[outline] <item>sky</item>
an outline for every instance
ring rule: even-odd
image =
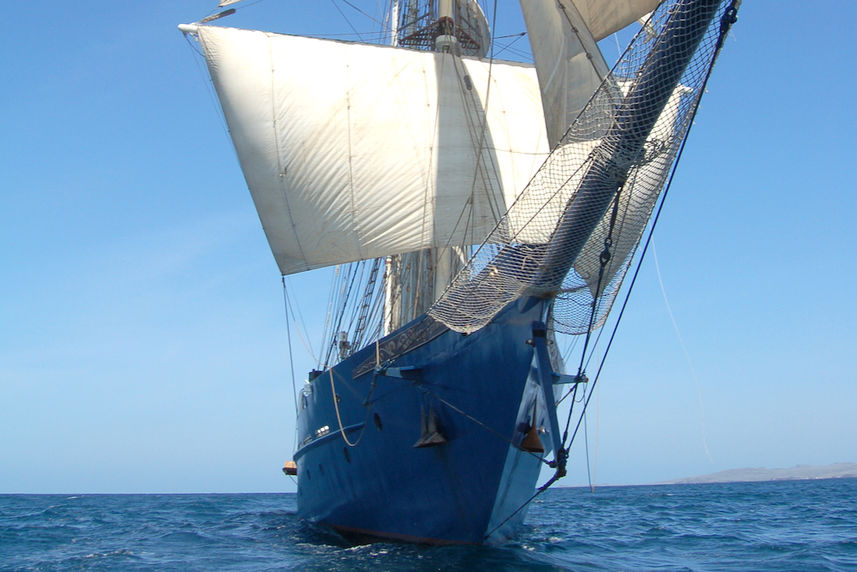
[[[0,241],[0,493],[253,492],[295,490],[279,469],[294,451],[294,405],[282,286],[201,60],[175,26],[210,14],[214,1],[84,2],[17,2],[4,4],[5,31],[0,37]],[[588,443],[577,442],[565,485],[651,483],[734,468],[857,462],[857,377],[853,364],[857,340],[855,247],[857,132],[854,27],[857,3],[845,0],[809,4],[792,0],[745,1],[708,87],[662,216],[586,418]],[[251,4],[223,23],[299,34],[374,29],[342,1],[269,0]],[[317,353],[326,300],[327,274],[323,271],[286,279],[292,301],[301,309],[304,338]],[[292,336],[297,384],[315,364],[302,340]],[[507,31],[524,29],[512,19]]]

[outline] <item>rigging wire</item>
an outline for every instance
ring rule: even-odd
[[[320,348],[319,359],[317,366],[317,368],[322,368],[322,359],[325,354],[325,350],[324,345],[329,338],[332,313],[337,296],[338,289],[336,286],[338,282],[340,274],[342,273],[342,265],[336,265],[333,278],[331,281],[331,287],[328,293],[328,300],[327,311],[322,332],[322,347]]]
[[[596,286],[595,293],[601,292],[601,288],[605,270],[612,256],[610,249],[613,243],[613,232],[615,228],[619,205],[620,196],[625,183],[623,181],[617,189],[613,201],[613,206],[607,235],[604,240],[604,248],[600,255],[600,264]],[[586,365],[586,356],[587,350],[591,337],[594,321],[602,300],[600,296],[593,299],[591,312],[582,350],[576,378],[579,382],[583,378]],[[570,408],[565,430],[563,436],[563,444],[566,438],[573,408]],[[600,330],[596,338],[596,340],[600,338]],[[577,384],[575,384],[575,394],[577,389]]]
[[[704,408],[700,382],[689,353],[682,337],[677,323],[668,300],[661,274],[655,244],[653,240],[652,245],[652,254],[656,272],[660,288],[667,310],[680,345],[688,365],[695,384],[700,410],[700,422],[701,426],[703,447],[707,457],[712,464],[714,461],[708,447],[706,436]]]
[[[416,284],[412,285],[417,295],[424,294],[423,289],[430,289],[433,285],[426,283],[424,287],[423,284],[427,279],[424,275],[427,263],[429,266],[433,265],[432,255],[433,253],[422,251],[410,258],[418,258],[410,261],[415,265],[411,274],[412,280],[416,280]],[[480,122],[481,128],[475,125],[471,127],[474,137],[479,141],[473,141],[478,153],[478,150],[484,147],[484,142],[486,135],[486,117],[482,117]],[[485,160],[485,157],[481,157],[477,154],[477,159],[472,188],[475,187],[476,180],[480,178],[487,180],[490,187],[490,177],[484,172],[480,175],[479,171],[484,171],[486,166],[482,164]],[[345,4],[371,20],[386,30],[389,26],[356,7],[350,2],[346,0],[340,0]],[[380,312],[378,316],[378,327],[376,328],[379,333],[383,330],[383,310],[382,303],[373,303],[372,308],[380,308]],[[496,211],[497,205],[497,197],[493,197],[489,192],[488,201],[489,206],[495,213],[495,219],[499,219],[499,211]],[[465,206],[459,217],[459,222],[456,223],[455,228],[459,226],[463,215],[469,210],[471,218],[473,214],[472,205],[472,197],[470,207]],[[510,46],[515,42],[520,40],[526,33],[519,33],[502,37],[505,38],[511,37],[515,39],[509,44]],[[363,339],[365,335],[360,336],[361,340],[357,340],[356,334],[353,341],[354,349],[359,348],[362,344]],[[494,7],[494,25],[492,28],[492,37],[496,31],[496,22],[497,2],[495,0]],[[489,62],[489,79],[487,91],[490,95],[491,62]],[[452,259],[456,259],[455,253],[444,253]],[[495,49],[494,45],[492,44],[491,56],[493,60]],[[461,71],[459,71],[459,81],[462,82],[464,78],[461,77]],[[341,15],[346,18],[346,16],[343,10],[339,10]],[[492,170],[496,173],[496,165],[494,165]],[[464,233],[465,235],[469,232],[465,227]],[[452,275],[457,272],[453,268]],[[349,21],[349,25],[354,29],[354,27]],[[328,351],[333,351],[332,345]],[[426,221],[423,221],[423,225],[426,226]],[[333,339],[326,336],[325,339]],[[455,260],[451,263],[455,265]],[[335,318],[333,322],[338,322]],[[345,299],[349,298],[346,294]],[[373,318],[372,323],[376,322]],[[331,0],[335,3],[337,0]],[[460,258],[460,252],[457,256]],[[416,304],[419,305],[419,299]],[[336,6],[338,10],[340,6]],[[434,300],[426,300],[429,302]],[[411,309],[416,311],[416,308]],[[488,97],[486,94],[486,101]],[[424,201],[428,199],[426,197]],[[471,226],[469,224],[465,226]],[[364,287],[364,292],[366,291]],[[341,328],[341,326],[336,329]]]
[[[704,93],[727,33],[732,24],[737,20],[737,7],[741,0],[733,0],[721,18],[719,34],[711,62],[707,70],[698,94],[696,103],[690,115],[688,128],[681,143],[654,217],[639,260],[618,316],[594,379],[583,403],[583,410],[580,415],[574,432],[567,446],[563,436],[563,450],[565,459],[577,434],[590,400],[595,391],[602,370],[628,303],[629,299],[643,262],[676,172],[678,164],[683,153],[695,117],[698,110],[699,97]],[[538,496],[564,475],[564,470],[558,469],[555,474],[530,497],[485,536],[485,540],[518,513]],[[569,411],[569,420],[572,415]]]
[[[634,286],[664,205],[682,155],[699,108],[699,99],[706,90],[715,63],[731,25],[737,21],[737,6],[740,0],[733,0],[721,18],[719,35],[715,47],[713,56],[697,95],[697,99],[689,118],[688,128],[680,145],[658,207],[656,212],[639,261],[627,293],[598,369],[583,406],[584,413],[596,387],[596,386],[622,317]],[[570,448],[578,431],[582,417],[579,419],[566,451]]]
[[[439,396],[433,391],[429,390],[426,391],[431,394],[436,400],[445,405],[460,415],[491,433],[503,441],[513,446],[518,446],[515,442],[487,424],[470,415],[461,409]],[[548,466],[550,463],[546,458],[531,451],[524,451],[537,459]]]
[[[592,473],[593,475],[592,480],[597,482],[597,469],[598,453],[600,430],[600,390],[596,396],[595,426],[595,435],[594,439],[595,443],[595,450],[593,456],[593,468]]]
[[[281,276],[283,292],[284,308],[286,323],[287,338],[291,375],[292,395],[295,412],[295,420],[299,413],[298,409],[296,385],[291,335],[291,327],[289,319],[289,307],[285,276]]]
[[[496,40],[500,39],[515,38],[495,52],[492,49],[492,55],[494,58],[505,51],[508,51],[520,57],[528,54],[524,50],[520,50],[513,47],[517,42],[527,35],[527,32],[520,32],[520,33],[504,35],[505,36],[492,37],[492,46]]]
[[[590,492],[594,492],[594,489],[592,475],[590,467],[589,440],[588,435],[588,418],[585,409],[582,413],[584,420],[584,434],[585,452],[588,483],[590,490]]]
[[[356,29],[349,18],[343,11],[340,7],[336,0],[331,0],[331,2],[336,9],[337,10],[360,41],[365,41],[362,34]],[[347,0],[341,0],[347,2],[348,4]]]
[[[309,335],[304,336],[304,332],[308,332],[305,319],[304,319],[300,310],[300,304],[296,303],[292,303],[291,296],[287,297],[288,309],[292,316],[292,321],[295,327],[297,335],[307,353],[316,362],[320,361],[309,340]]]
[[[190,34],[183,34],[184,38],[191,50],[197,54],[200,59],[192,58],[203,82],[206,86],[209,99],[216,116],[220,118],[220,125],[227,141],[231,144],[231,136],[222,107],[219,104],[218,99],[214,85],[207,71],[207,68],[204,63],[206,60],[200,44],[192,40]]]
[[[373,23],[378,25],[382,30],[386,25],[380,20],[364,11],[360,8],[348,0],[339,0],[348,6],[371,21]]]
[[[583,413],[586,409],[595,389],[608,354],[613,342],[638,276],[650,244],[678,166],[699,108],[699,99],[705,91],[729,25],[735,21],[734,0],[731,7],[727,10],[722,20],[720,33],[712,60],[698,93],[696,103],[689,117],[688,127],[675,158],[670,174],[665,186],[636,268],[618,316],[599,365],[598,369],[583,403]],[[580,427],[582,418],[581,414],[567,447],[566,451],[570,448]],[[565,447],[565,435],[563,441]]]
[[[336,305],[339,309],[335,318],[335,325],[331,333],[332,337],[327,339],[329,339],[329,343],[324,365],[325,369],[330,363],[331,357],[336,347],[336,336],[341,331],[342,323],[347,307],[347,302],[351,297],[351,293],[356,283],[358,274],[362,269],[362,261],[357,263],[349,264],[344,275],[340,294],[344,299],[343,303]]]
[[[479,133],[479,141],[475,149],[476,155],[476,163],[471,184],[470,196],[471,208],[468,223],[472,223],[472,218],[474,214],[475,198],[476,185],[480,169],[483,165],[482,157],[488,130],[488,110],[490,99],[495,53],[494,54],[495,46],[493,40],[496,31],[497,15],[497,0],[494,0],[492,23],[492,28],[490,33],[491,43],[491,48],[488,65],[487,84],[486,88],[485,101],[483,105],[483,116]],[[499,221],[500,217],[500,213],[495,211],[496,207],[491,200],[490,178],[486,173],[485,180],[488,193],[487,200],[489,206],[495,219]],[[496,165],[493,165],[495,174],[498,170]],[[472,224],[469,225],[473,228]]]
[[[579,384],[575,384],[574,388],[565,396],[572,395],[572,403],[569,411],[567,425],[563,436],[562,449],[566,458],[576,437],[589,402],[594,392],[609,351],[611,347],[637,278],[650,241],[664,204],[669,189],[690,130],[689,128],[680,147],[668,181],[661,198],[642,252],[627,292],[604,353],[595,376],[583,402],[583,406],[573,433],[566,446],[566,440],[569,427],[568,422],[572,417],[575,399]],[[534,494],[525,501],[484,537],[486,539],[563,476],[558,470],[548,481],[536,490]]]

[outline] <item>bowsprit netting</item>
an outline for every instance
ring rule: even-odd
[[[554,297],[553,324],[557,331],[576,335],[601,326],[605,321],[683,141],[700,98],[706,78],[715,58],[728,0],[677,0],[662,4],[638,34],[535,176],[443,295],[428,312],[432,317],[459,332],[475,331],[489,322],[504,306],[523,295]]]

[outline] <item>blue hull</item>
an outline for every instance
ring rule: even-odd
[[[298,420],[300,445],[295,454],[298,482],[298,512],[301,517],[347,532],[419,542],[479,544],[504,540],[523,521],[525,510],[516,511],[533,493],[544,454],[524,451],[519,446],[536,412],[536,427],[545,427],[544,395],[538,381],[533,338],[533,325],[544,320],[545,301],[525,298],[510,305],[487,326],[468,336],[453,331],[422,317],[324,372],[319,372],[302,393]],[[436,427],[444,442],[432,446],[414,447]]]

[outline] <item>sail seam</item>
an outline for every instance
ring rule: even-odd
[[[360,218],[357,211],[357,203],[355,195],[353,165],[352,130],[351,107],[351,80],[350,75],[351,67],[348,58],[348,50],[342,50],[346,54],[345,58],[344,73],[346,79],[345,100],[346,122],[346,140],[348,167],[348,187],[351,206],[350,213],[351,213],[352,225],[356,240],[355,241],[358,253],[357,259],[361,259],[365,258],[364,253],[363,240],[361,234],[359,223]]]
[[[276,111],[277,95],[275,77],[276,68],[272,50],[271,38],[270,34],[265,34],[266,42],[268,49],[269,61],[271,73],[270,91],[271,97],[271,111],[273,136],[281,196],[288,215],[295,242],[300,253],[301,261],[304,265],[304,270],[311,269],[302,245],[296,223],[289,200],[289,194],[285,180],[286,174],[283,164],[280,143],[279,124]]]

